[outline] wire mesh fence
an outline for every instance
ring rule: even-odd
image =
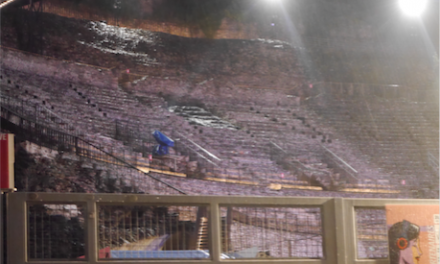
[[[358,257],[363,259],[367,258],[369,259],[384,258],[388,258],[388,241],[386,220],[385,209],[356,208],[355,211],[356,218],[357,244]]]
[[[28,220],[27,224],[28,228],[28,244],[27,251],[28,259],[33,261],[42,260],[71,260],[84,257],[85,253],[85,234],[84,213],[83,206],[76,204],[38,204],[28,206]]]
[[[111,205],[100,205],[98,209],[98,249],[99,259],[201,259],[210,258],[209,246],[209,207],[197,206],[183,206],[135,205],[131,206]],[[322,224],[320,208],[244,207],[222,207],[220,211],[222,254],[222,259],[257,258],[323,258]],[[85,258],[85,241],[84,204],[36,204],[28,206],[28,259],[33,260],[71,260]]]
[[[228,259],[243,259],[272,258],[300,263],[306,259],[316,262],[346,263],[346,259],[363,262],[368,258],[373,263],[383,263],[388,257],[388,244],[385,208],[386,204],[437,204],[438,200],[403,200],[308,198],[283,197],[275,198],[254,197],[188,196],[158,196],[127,194],[86,194],[12,193],[8,198],[8,208],[19,209],[8,215],[8,255],[13,263],[26,263],[30,261],[77,261],[82,259],[86,262],[96,258],[103,261],[112,260],[122,264],[125,260],[138,263],[144,260],[168,260],[202,259],[216,263]]]
[[[168,259],[179,258],[200,259],[209,258],[208,242],[208,216],[206,207],[186,206],[109,206],[99,206],[99,247],[100,251],[99,258],[134,259]]]
[[[222,227],[222,252],[234,258],[323,258],[322,239],[322,229],[320,208],[252,207],[221,207]]]
[[[82,159],[97,161],[105,164],[116,171],[120,171],[124,172],[124,176],[120,179],[126,184],[133,186],[136,192],[147,192],[151,194],[182,194],[184,192],[162,181],[158,178],[142,171],[138,167],[149,165],[149,161],[128,155],[125,155],[125,151],[121,157],[121,152],[114,153],[114,151],[106,152],[104,149],[76,136],[74,136],[37,122],[36,119],[27,119],[21,116],[21,120],[17,125],[24,130],[19,130],[18,134],[22,137],[38,144],[42,146],[46,146],[50,148],[56,148],[61,152],[69,152],[73,153]],[[2,114],[7,112],[8,114],[13,113],[9,108],[2,105]],[[1,96],[0,101],[2,103],[9,98]]]

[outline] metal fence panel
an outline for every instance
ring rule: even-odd
[[[366,263],[388,263],[384,234],[385,230],[383,212],[385,204],[438,204],[438,200],[401,200],[322,198],[220,196],[160,196],[137,194],[72,194],[50,193],[8,193],[8,263],[15,264],[34,262],[43,263],[123,263],[129,261],[135,263],[225,263],[333,263],[337,264]],[[372,246],[375,250],[368,251]]]

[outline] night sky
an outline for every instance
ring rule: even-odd
[[[286,14],[295,26],[302,29],[301,33],[310,36],[331,37],[331,31],[337,31],[342,34],[346,33],[357,39],[366,29],[376,40],[392,38],[396,41],[406,41],[416,38],[420,38],[424,34],[428,36],[437,54],[439,49],[439,0],[428,0],[427,7],[420,17],[416,18],[405,15],[400,8],[397,0],[217,0],[203,1],[203,6],[199,0],[162,0],[155,3],[163,3],[162,8],[157,4],[153,12],[165,19],[169,17],[178,18],[194,19],[201,16],[216,17],[228,16],[224,13],[248,22],[256,22],[262,24],[275,24],[275,26],[286,26]],[[221,10],[228,10],[222,14]]]

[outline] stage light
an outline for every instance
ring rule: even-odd
[[[424,10],[426,6],[427,2],[427,0],[399,0],[399,5],[402,10],[406,15],[414,17],[419,16]]]

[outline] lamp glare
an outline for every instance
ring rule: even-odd
[[[399,5],[403,12],[404,13],[409,16],[414,17],[420,16],[421,14],[424,10],[426,6],[427,2],[427,0],[399,0]]]

